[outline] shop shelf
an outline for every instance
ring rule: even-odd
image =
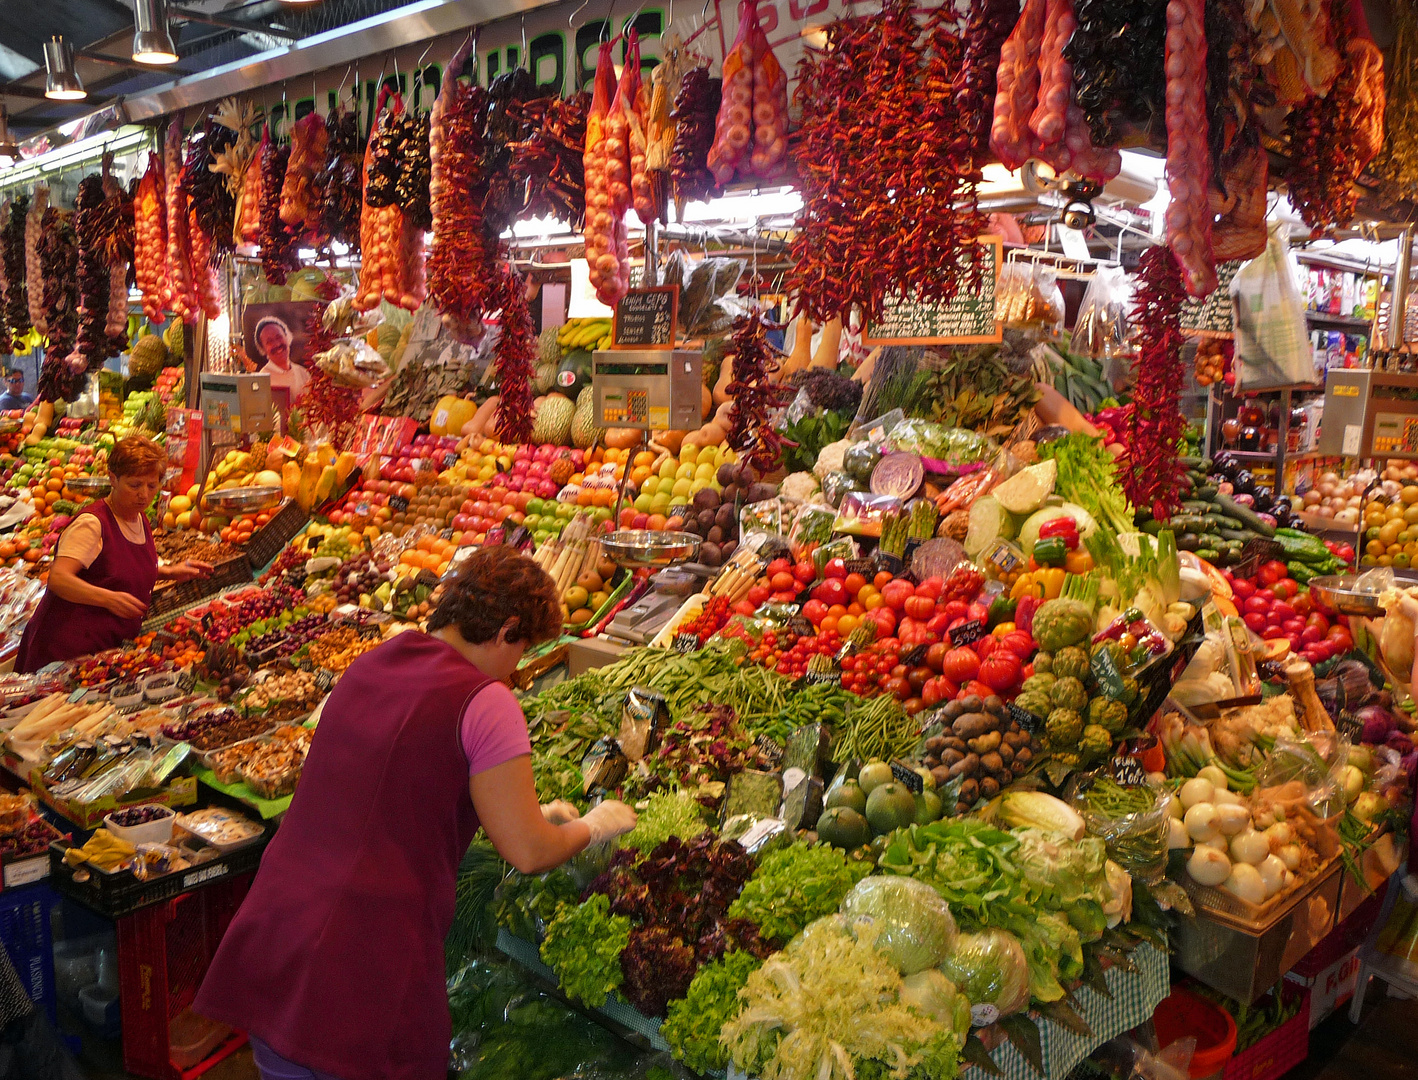
[[[1308,322],[1318,325],[1368,334],[1372,328],[1372,319],[1307,310],[1305,314]]]
[[[253,874],[247,873],[138,911],[117,920],[122,1014],[124,1067],[129,1073],[154,1080],[192,1080],[243,1045],[246,1037],[240,1032],[222,1033],[192,1021],[191,1006],[217,948],[249,888]]]
[[[15,889],[7,889],[0,893],[0,939],[31,1000],[44,1009],[51,1023],[56,1023],[56,990],[51,923],[51,912],[59,897],[43,882]]]

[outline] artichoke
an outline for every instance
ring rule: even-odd
[[[1068,676],[1081,680],[1087,680],[1091,672],[1091,668],[1088,656],[1084,649],[1074,646],[1070,646],[1059,651],[1053,658],[1052,673],[1059,678]]]
[[[1036,692],[1047,695],[1051,692],[1057,680],[1053,674],[1047,673],[1036,672],[1023,682],[1020,692]]]
[[[1128,714],[1127,707],[1120,701],[1110,700],[1103,697],[1098,697],[1089,701],[1087,719],[1089,724],[1103,727],[1111,735],[1118,735],[1127,724]]]
[[[1053,658],[1051,653],[1041,650],[1035,654],[1032,662],[1036,674],[1043,673],[1052,673],[1052,668]]]
[[[1053,706],[1047,694],[1037,690],[1030,690],[1026,689],[1015,698],[1014,704],[1038,717],[1046,717],[1050,712]]]
[[[1033,622],[1033,633],[1040,648],[1051,653],[1057,653],[1060,649],[1079,644],[1088,637],[1092,629],[1093,618],[1092,613],[1086,605],[1075,599],[1061,597],[1043,603],[1035,614]]]
[[[1112,750],[1112,737],[1106,728],[1091,723],[1083,727],[1081,739],[1078,746],[1078,751],[1085,760],[1095,760],[1105,756]]]
[[[1075,677],[1070,676],[1057,679],[1049,694],[1051,702],[1056,708],[1068,709],[1080,713],[1088,706],[1088,695],[1082,681]]]
[[[1127,705],[1130,706],[1139,698],[1140,689],[1136,679],[1131,676],[1124,676],[1122,680],[1123,684],[1123,692],[1120,699]]]
[[[1055,708],[1049,714],[1046,721],[1046,732],[1047,742],[1051,750],[1074,748],[1082,737],[1084,724],[1081,716],[1077,711],[1067,708]]]

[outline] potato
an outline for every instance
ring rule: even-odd
[[[996,719],[985,714],[976,711],[964,714],[954,721],[953,729],[957,737],[969,740],[994,731],[997,723]]]
[[[1001,745],[1002,735],[996,730],[967,741],[971,750],[982,755],[994,751]]]
[[[1004,762],[1000,754],[995,752],[988,752],[981,755],[980,762],[982,768],[988,773],[997,775],[1006,771]]]

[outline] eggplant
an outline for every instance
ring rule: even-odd
[[[1249,470],[1241,469],[1236,473],[1231,482],[1236,493],[1254,496],[1256,486],[1252,475]]]
[[[1291,527],[1296,521],[1295,513],[1288,499],[1281,498],[1270,514],[1275,518],[1278,527],[1285,528]]]
[[[1262,485],[1257,485],[1253,494],[1258,509],[1264,509],[1268,512],[1271,505],[1273,505],[1274,497],[1272,489],[1268,486]]]
[[[1217,455],[1213,462],[1213,473],[1222,476],[1228,480],[1232,480],[1241,467],[1239,461],[1232,454],[1224,451]]]

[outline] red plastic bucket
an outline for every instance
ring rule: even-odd
[[[1192,1035],[1198,1040],[1189,1071],[1192,1080],[1197,1080],[1217,1074],[1234,1055],[1237,1039],[1237,1030],[1234,1020],[1226,1010],[1182,987],[1176,987],[1157,1007],[1152,1016],[1159,1046],[1163,1049],[1177,1040]]]

